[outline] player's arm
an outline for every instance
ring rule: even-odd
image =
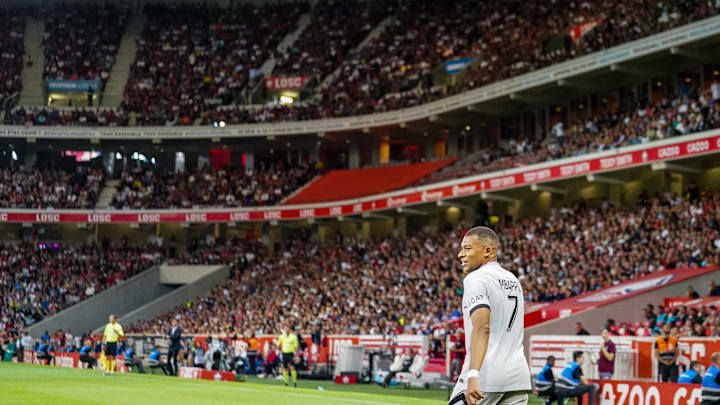
[[[488,305],[484,304],[480,304],[472,310],[471,316],[473,327],[471,331],[470,362],[469,370],[480,370],[487,352],[490,334],[490,310]],[[480,391],[479,382],[479,378],[468,376],[468,384],[466,396],[471,397],[476,401],[480,400],[485,397]]]
[[[124,334],[123,330],[120,324],[116,322],[115,327],[115,329],[118,335],[122,337]]]

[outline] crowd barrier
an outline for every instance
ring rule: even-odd
[[[49,365],[66,368],[87,368],[86,364],[80,361],[80,354],[76,352],[50,352],[53,357]],[[37,351],[33,350],[23,350],[23,362],[29,364],[46,365],[45,360],[37,358]],[[123,373],[128,371],[127,367],[124,362],[124,357],[120,356],[116,356],[116,370]]]

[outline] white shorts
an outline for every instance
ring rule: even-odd
[[[480,401],[472,405],[528,405],[528,394],[524,392],[513,392],[501,393],[485,393],[485,397]],[[448,405],[468,405],[465,398],[466,388],[467,386],[463,379],[458,380],[449,401]]]

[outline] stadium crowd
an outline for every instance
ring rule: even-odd
[[[225,168],[216,171],[210,167],[183,173],[139,167],[125,171],[110,204],[114,209],[169,208],[188,208],[198,206],[246,207],[250,206],[275,205],[313,178],[315,174],[314,165],[305,163],[298,165],[290,165],[282,162],[260,161],[257,169]]]
[[[134,325],[132,330],[150,333],[165,329],[172,318],[178,319],[185,330],[200,333],[218,333],[237,334],[249,329],[257,333],[277,333],[280,322],[291,316],[306,332],[318,325],[325,333],[429,333],[433,325],[458,317],[459,297],[455,290],[461,281],[456,258],[461,228],[434,233],[421,232],[405,237],[392,237],[373,241],[351,240],[341,244],[321,244],[297,239],[270,256],[261,247],[234,240],[198,247],[184,254],[179,261],[200,264],[230,263],[233,270],[231,278],[209,295],[150,321]],[[693,185],[684,197],[670,194],[651,196],[644,193],[635,208],[618,208],[605,201],[599,208],[591,208],[582,202],[557,210],[547,217],[517,221],[505,220],[497,225],[501,241],[500,262],[519,275],[528,302],[560,300],[664,269],[719,265],[720,233],[720,194],[702,193]]]
[[[148,21],[138,44],[138,51],[124,94],[124,111],[138,113],[137,125],[191,125],[213,113],[218,105],[244,104],[250,91],[262,78],[259,67],[272,56],[275,60],[274,75],[305,75],[315,77],[319,84],[338,68],[340,73],[326,82],[309,101],[290,106],[269,106],[231,109],[230,123],[243,123],[300,120],[356,115],[409,107],[502,80],[716,15],[720,6],[700,0],[619,2],[557,0],[552,3],[492,0],[479,7],[472,1],[436,2],[409,0],[397,4],[387,1],[348,5],[338,1],[320,1],[311,11],[307,2],[264,6],[238,5],[230,10],[196,6],[149,6],[146,10]],[[46,76],[59,78],[108,77],[127,18],[125,10],[106,6],[87,9],[65,9],[48,17],[45,36]],[[18,90],[21,61],[17,59],[22,46],[20,27],[25,22],[9,13],[9,28],[0,36],[12,39],[11,52],[2,53],[14,68],[3,71],[6,81]],[[433,85],[432,72],[445,62],[466,57],[473,58],[476,62],[465,70],[455,85]],[[310,10],[312,22],[292,45],[277,51],[278,43],[295,28],[300,15]],[[357,47],[388,14],[392,18],[379,36]],[[92,18],[101,23],[82,23]]]
[[[6,98],[22,90],[22,85],[21,76],[23,67],[24,43],[24,35],[26,22],[24,13],[20,10],[13,8],[3,8],[0,8],[0,107]]]
[[[645,99],[639,101],[627,111],[599,113],[587,120],[576,120],[567,127],[561,122],[556,123],[547,137],[540,133],[537,139],[525,137],[516,140],[512,139],[499,147],[483,149],[467,155],[449,166],[421,180],[420,185],[456,178],[519,167],[535,163],[608,150],[619,147],[633,145],[719,128],[720,124],[720,81],[716,80],[712,87],[704,90],[689,88],[676,97],[662,97],[653,102]]]
[[[94,208],[98,197],[105,183],[105,175],[103,169],[93,169],[79,165],[74,172],[67,172],[54,168],[38,168],[0,169],[0,208],[59,208],[90,209]]]
[[[11,330],[25,327],[59,311],[94,295],[160,262],[163,256],[161,249],[154,245],[131,246],[126,239],[118,245],[84,245],[75,247],[46,243],[33,243],[27,242],[17,245],[6,244],[0,245],[0,292],[3,329]]]
[[[77,5],[59,4],[47,10],[45,18],[45,31],[43,35],[43,43],[45,60],[44,67],[44,78],[49,79],[82,80],[99,79],[102,87],[109,77],[127,22],[129,14],[126,8],[108,4],[98,5]]]
[[[349,51],[357,47],[380,22],[384,18],[388,15],[392,15],[394,2],[387,0],[365,2],[356,0],[346,1],[331,0],[318,3],[312,10],[312,19],[296,41],[289,47],[278,52],[275,57],[277,61],[273,71],[273,75],[295,76],[300,75],[313,76],[321,81],[334,71],[342,62]]]
[[[611,335],[620,336],[660,336],[664,325],[671,325],[671,330],[670,334],[678,338],[683,337],[720,337],[720,317],[716,305],[709,305],[691,306],[683,305],[669,306],[648,304],[644,310],[644,320],[636,322],[621,321],[617,322],[613,319],[608,319],[604,327],[609,331]],[[716,290],[712,294],[718,294]]]
[[[27,109],[21,106],[8,111],[4,116],[3,123],[9,125],[42,126],[48,125],[73,126],[90,126],[95,127],[99,126],[104,127],[127,126],[129,121],[128,117],[122,109],[106,108],[85,108],[59,109],[51,107],[31,108]]]
[[[230,10],[209,6],[186,6],[170,7],[162,5],[146,7],[147,22],[141,37],[137,40],[138,50],[124,93],[124,110],[138,113],[138,125],[192,125],[202,112],[213,110],[215,106],[242,102],[241,93],[252,80],[261,77],[260,68],[285,35],[293,30],[300,15],[309,8],[307,2],[298,2],[291,5],[283,4],[266,5],[259,7],[247,4],[239,5]]]

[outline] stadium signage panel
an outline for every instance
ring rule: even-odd
[[[99,82],[98,80],[61,80],[53,79],[51,80],[47,80],[46,87],[47,85],[47,91],[52,92],[87,92],[90,87],[93,92],[98,92]]]
[[[446,62],[446,74],[455,74],[460,72],[473,62],[475,58],[463,58],[461,59],[451,60]]]
[[[599,395],[599,405],[699,405],[701,401],[701,386],[698,384],[690,384],[643,382],[629,381],[595,380],[594,382],[600,384]],[[588,401],[583,401],[584,405]]]
[[[290,77],[270,77],[265,80],[266,88],[269,90],[278,90],[282,89],[293,90],[302,89],[310,78],[309,76],[292,76]]]
[[[454,180],[440,184],[408,189],[352,200],[291,206],[276,206],[271,209],[263,208],[172,210],[113,211],[75,210],[18,210],[10,209],[0,210],[0,222],[59,223],[178,223],[239,222],[319,218],[358,214],[407,206],[487,192],[497,191],[544,182],[567,179],[592,173],[598,173],[710,153],[720,152],[720,131],[716,130],[708,133],[692,135],[643,145],[630,146],[616,151],[609,151],[552,162],[541,163],[520,168]]]

